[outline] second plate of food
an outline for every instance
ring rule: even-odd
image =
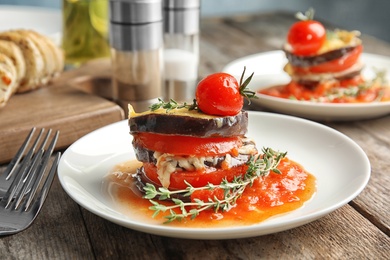
[[[258,99],[252,99],[253,102],[265,108],[278,112],[297,116],[315,120],[328,121],[346,121],[368,119],[384,116],[390,114],[390,102],[356,103],[347,104],[325,103],[320,103],[305,101],[292,100],[274,97],[257,93]],[[258,91],[261,89],[288,83],[291,79],[283,70],[284,65],[288,62],[283,51],[272,51],[248,56],[233,61],[224,67],[223,71],[233,75],[239,79],[244,67],[246,67],[247,74],[254,72],[254,76],[249,86],[252,90]],[[370,79],[375,76],[375,70],[390,70],[390,58],[378,55],[362,53],[362,61],[366,64],[363,73],[365,78]]]

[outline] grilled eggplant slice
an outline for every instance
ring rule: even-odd
[[[289,61],[291,65],[298,67],[307,67],[314,66],[333,60],[340,58],[352,51],[358,46],[348,46],[342,48],[330,51],[319,55],[309,56],[299,56],[292,54],[292,53],[285,50],[286,56]]]
[[[242,111],[238,114],[234,116],[227,116],[223,117],[207,115],[194,110],[189,111],[187,108],[169,110],[161,109],[154,111],[149,111],[142,113],[135,113],[131,105],[129,108],[129,119],[130,133],[145,132],[164,134],[168,134],[203,137],[220,137],[243,136],[247,133],[248,119],[248,115],[246,111]]]

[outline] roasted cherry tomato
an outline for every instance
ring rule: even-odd
[[[363,49],[362,45],[358,45],[360,46],[357,46],[351,51],[347,53],[341,57],[337,59],[325,62],[314,66],[306,67],[292,67],[295,72],[303,74],[308,73],[320,73],[339,72],[347,69],[353,66],[357,61],[358,60]]]
[[[169,135],[165,135],[150,133],[139,133],[134,135],[134,145],[140,145],[150,150],[178,155],[185,155],[208,156],[222,155],[228,153],[233,154],[237,154],[237,147],[240,147],[242,142],[239,137],[223,137],[204,138],[188,136]]]
[[[225,73],[216,73],[208,76],[199,82],[196,91],[196,99],[199,109],[206,114],[222,116],[232,116],[238,114],[241,110],[243,106],[243,97],[250,98],[255,98],[255,92],[251,91],[246,88],[253,76],[254,73],[243,82],[242,82],[245,72],[245,68],[244,70],[239,84],[236,79],[232,75]]]
[[[243,97],[240,93],[240,89],[239,85],[237,81],[232,75],[225,73],[216,73],[208,76],[199,82],[196,91],[196,99],[198,106],[200,110],[207,114],[213,115],[226,116],[230,116],[238,114],[241,110],[243,106]]]
[[[326,31],[324,26],[320,22],[312,20],[303,20],[305,21],[300,21],[293,24],[289,30],[287,38],[288,43],[292,46],[292,54],[305,56],[314,55],[319,50],[324,43],[326,39]]]
[[[234,167],[229,169],[216,169],[211,167],[206,169],[195,171],[177,171],[172,173],[170,177],[170,182],[169,189],[185,189],[189,186],[184,182],[186,181],[194,187],[201,187],[205,186],[209,183],[217,185],[221,183],[226,178],[230,183],[235,177],[244,175],[248,167],[245,163],[243,165]],[[145,174],[148,179],[152,183],[156,185],[161,185],[160,180],[159,182],[157,171],[157,167],[152,163],[144,163],[143,165]]]

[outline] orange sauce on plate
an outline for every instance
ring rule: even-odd
[[[381,102],[390,101],[390,87],[380,85],[374,82],[372,85],[363,87],[364,81],[358,82],[354,86],[354,82],[342,81],[335,81],[323,82],[312,88],[309,88],[299,84],[292,80],[289,84],[274,86],[264,89],[258,91],[259,93],[275,97],[294,100],[313,101],[323,103],[358,103]]]
[[[252,186],[246,188],[241,197],[237,199],[236,205],[228,211],[225,212],[209,210],[201,212],[197,217],[193,219],[187,218],[180,221],[174,221],[168,224],[169,225],[184,227],[208,227],[212,226],[249,225],[261,222],[271,217],[292,211],[303,206],[304,203],[311,199],[316,191],[316,180],[314,176],[306,171],[301,165],[287,158],[283,158],[278,167],[282,174],[271,172],[268,176],[256,179]],[[143,199],[141,194],[134,185],[133,179],[131,176],[141,164],[139,162],[129,161],[116,166],[107,177],[107,182],[111,183],[105,187],[111,187],[108,192],[113,199],[123,212],[126,212],[141,219],[151,219],[154,212],[148,209],[152,205],[147,199]],[[169,214],[160,212],[155,218],[158,223],[162,223],[167,220],[163,216]],[[172,202],[167,201],[157,201],[169,206]]]

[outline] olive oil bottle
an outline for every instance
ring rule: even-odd
[[[65,62],[68,67],[76,67],[89,60],[106,57],[110,57],[110,47],[108,37],[108,0],[63,0],[63,24],[62,47],[65,52]]]

